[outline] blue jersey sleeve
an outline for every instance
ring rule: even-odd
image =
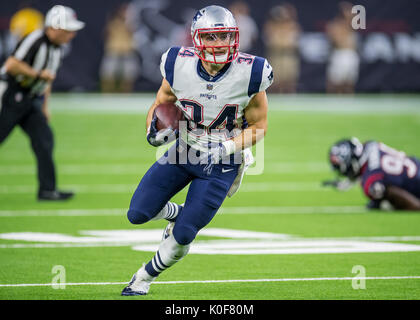
[[[164,53],[163,54],[161,58],[160,69],[162,76],[163,77],[168,81],[171,87],[173,86],[174,78],[175,63],[180,49],[180,47],[172,47],[169,49]]]
[[[274,76],[273,71],[271,66],[265,58],[259,57],[255,57],[253,61],[250,80],[248,88],[248,96],[250,97],[259,92],[264,91],[272,84]]]

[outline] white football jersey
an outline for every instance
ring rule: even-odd
[[[240,52],[236,59],[226,66],[214,77],[210,76],[203,68],[200,60],[194,53],[194,48],[188,47],[172,47],[163,54],[160,67],[162,75],[169,83],[173,92],[178,99],[176,103],[183,112],[188,121],[186,133],[181,130],[181,138],[195,148],[200,150],[210,142],[222,142],[240,134],[244,125],[244,111],[250,100],[256,93],[266,90],[271,84],[273,80],[273,73],[272,68],[266,59]]]

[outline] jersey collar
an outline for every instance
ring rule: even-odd
[[[231,62],[228,63],[224,65],[224,66],[215,76],[211,76],[205,69],[202,64],[201,60],[199,58],[197,65],[197,72],[200,77],[205,80],[210,82],[214,82],[221,78],[227,71],[229,68],[231,64]]]

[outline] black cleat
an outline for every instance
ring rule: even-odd
[[[73,197],[75,193],[71,192],[67,192],[55,190],[52,191],[39,191],[38,196],[38,200],[41,201],[60,201],[67,200]]]

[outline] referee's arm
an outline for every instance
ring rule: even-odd
[[[23,75],[33,78],[35,78],[38,76],[38,72],[34,69],[28,64],[18,59],[13,56],[10,56],[6,61],[4,67],[6,72],[12,76]]]
[[[38,73],[38,72],[25,62],[20,60],[13,56],[9,56],[4,65],[5,71],[12,76],[21,75],[27,76],[32,78],[36,78],[38,77],[43,80],[48,81],[52,81],[56,78],[52,73],[47,70],[43,70]]]
[[[48,103],[51,92],[51,83],[49,83],[45,91],[44,96],[44,101],[42,107],[42,111],[45,116],[47,120],[48,121],[49,121],[51,116],[50,117],[50,112],[48,107]]]
[[[34,79],[38,77],[46,81],[53,81],[54,79],[49,72],[44,72],[44,70],[38,71],[35,69],[28,63],[38,50],[41,43],[43,35],[43,31],[39,30],[36,30],[21,40],[16,47],[11,56],[9,56],[4,65],[4,68],[7,73],[13,77],[20,75],[26,76]]]

